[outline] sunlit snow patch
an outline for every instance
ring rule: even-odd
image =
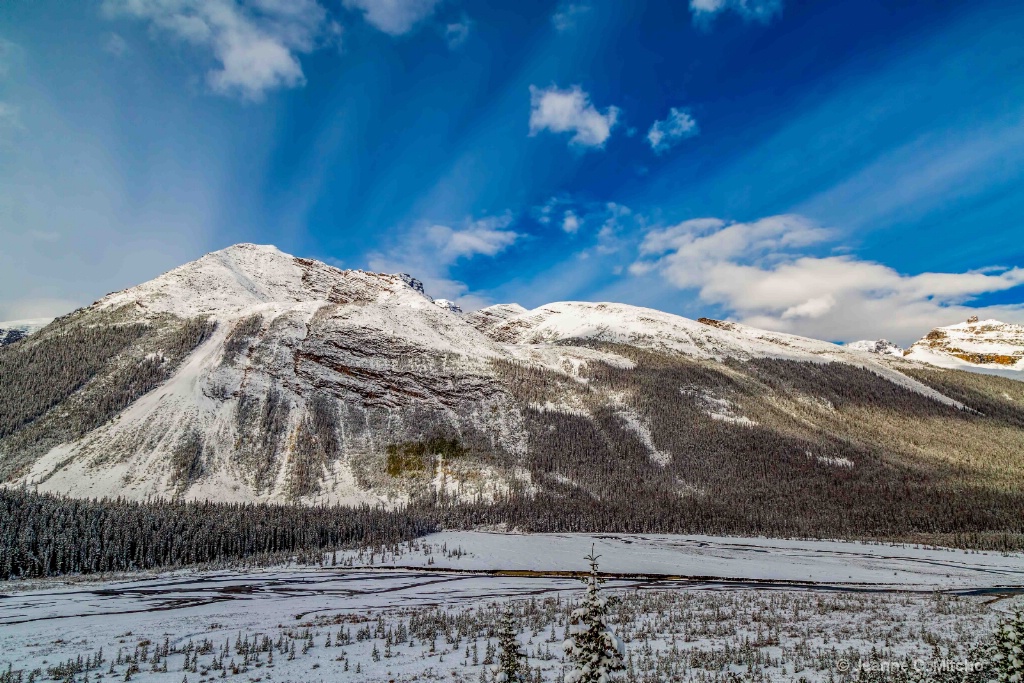
[[[708,391],[693,387],[684,387],[680,390],[683,395],[696,397],[701,406],[709,417],[715,420],[746,426],[755,426],[759,423],[736,413],[734,404],[729,400],[715,396]]]

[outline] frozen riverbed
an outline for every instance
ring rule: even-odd
[[[434,534],[424,538],[417,551],[373,557],[375,566],[446,568],[459,570],[569,572],[586,568],[582,558],[593,550],[601,557],[601,571],[619,574],[796,583],[806,582],[851,587],[858,584],[875,586],[949,590],[1024,585],[1024,555],[851,542],[701,536],[613,534],[510,534],[460,531]],[[338,554],[354,565],[364,565],[369,558],[364,551]]]
[[[489,642],[488,620],[497,615],[495,602],[514,601],[521,611],[522,639],[542,680],[555,680],[561,665],[557,647],[569,602],[578,595],[580,583],[570,575],[587,567],[582,557],[594,548],[611,580],[604,586],[632,606],[630,619],[619,626],[627,634],[646,634],[629,645],[653,667],[677,648],[726,649],[762,632],[765,652],[787,663],[778,670],[803,666],[811,680],[824,677],[845,648],[858,652],[888,645],[896,654],[914,652],[926,632],[955,643],[986,629],[1024,588],[1024,560],[1021,556],[853,543],[671,536],[577,535],[508,535],[479,532],[445,532],[388,550],[343,552],[320,566],[238,571],[182,572],[122,580],[53,582],[24,590],[15,582],[0,599],[0,663],[3,669],[42,670],[81,656],[86,662],[104,650],[94,672],[120,681],[133,665],[132,680],[178,682],[223,674],[243,680],[285,681],[478,680]],[[669,604],[671,614],[690,615],[678,623],[659,616]],[[808,648],[821,650],[817,659],[805,657]],[[826,634],[847,632],[841,643]]]

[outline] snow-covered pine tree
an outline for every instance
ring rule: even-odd
[[[1024,610],[1018,610],[1015,615],[1005,620],[997,627],[992,644],[989,649],[990,674],[993,682],[1006,683],[1024,683]]]
[[[608,683],[616,673],[623,670],[624,645],[607,624],[608,614],[607,602],[599,593],[598,557],[593,552],[585,558],[590,564],[590,572],[585,581],[587,587],[582,606],[573,611],[569,636],[562,645],[573,667],[564,677],[564,683]]]
[[[495,681],[499,683],[526,683],[523,675],[524,669],[521,661],[525,656],[517,639],[517,635],[511,605],[503,613],[498,633],[499,645],[498,663],[495,667]]]

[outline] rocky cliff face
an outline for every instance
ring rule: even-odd
[[[905,352],[902,348],[886,339],[879,340],[863,340],[849,343],[845,346],[851,350],[864,351],[876,354],[899,357],[903,357]]]
[[[911,505],[918,494],[899,489],[912,484],[931,496],[921,463],[961,457],[960,443],[978,443],[974,462],[1005,462],[1001,449],[1013,446],[984,432],[994,424],[966,418],[972,388],[951,399],[943,384],[899,371],[911,364],[822,342],[709,319],[691,320],[649,309],[610,303],[561,302],[529,310],[517,305],[498,305],[467,314],[431,299],[414,277],[338,269],[264,246],[237,245],[192,262],[136,287],[109,295],[0,352],[0,481],[74,495],[215,499],[220,501],[399,502],[425,496],[458,501],[492,500],[510,494],[580,497],[586,501],[651,501],[653,514],[671,501],[700,506],[716,500],[771,500],[780,515],[791,505],[833,516],[830,506],[862,505],[879,480],[904,482],[887,490],[897,506]],[[931,444],[931,423],[959,430],[957,437]],[[875,496],[870,516],[887,509]],[[1004,387],[985,400],[1004,402]],[[1009,421],[1017,403],[1005,404]],[[850,485],[836,490],[838,476]]]
[[[1000,370],[1024,370],[1024,326],[1006,323],[995,320],[979,320],[975,316],[965,322],[934,329],[909,348],[906,354],[907,358],[945,367],[960,368],[984,368]]]

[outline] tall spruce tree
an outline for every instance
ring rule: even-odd
[[[525,683],[524,668],[521,661],[525,656],[517,639],[517,634],[511,605],[509,605],[503,614],[500,624],[498,638],[499,651],[498,662],[495,668],[495,680],[499,683]]]
[[[573,611],[568,639],[564,642],[563,647],[574,668],[564,676],[564,683],[608,683],[617,672],[624,670],[624,645],[620,638],[614,634],[607,622],[609,616],[607,602],[600,594],[600,579],[598,571],[598,558],[593,552],[585,558],[590,564],[590,571],[585,580],[586,591],[582,606]]]

